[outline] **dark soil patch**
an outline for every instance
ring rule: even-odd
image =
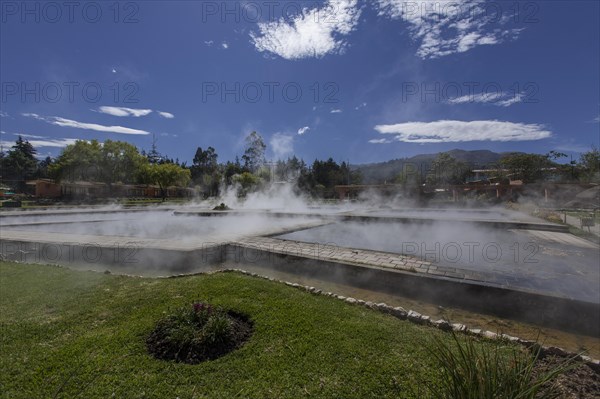
[[[167,333],[168,327],[159,323],[147,338],[146,343],[147,348],[150,354],[156,358],[162,360],[167,360],[191,364],[197,364],[203,361],[216,359],[241,347],[250,337],[253,331],[253,322],[245,315],[231,310],[226,312],[228,318],[232,325],[231,332],[226,339],[212,345],[200,344],[193,341],[180,345],[174,343]]]
[[[556,377],[551,383],[553,390],[546,386],[546,392],[552,391],[557,393],[559,398],[568,399],[596,399],[600,398],[600,371],[593,368],[589,364],[581,362],[575,362],[572,367]],[[538,359],[533,374],[546,372],[564,363],[568,359],[561,356],[546,356]]]

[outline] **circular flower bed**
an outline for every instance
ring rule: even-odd
[[[190,306],[180,308],[161,319],[146,340],[148,351],[156,358],[164,360],[171,360],[191,364],[195,364],[205,360],[215,359],[240,347],[252,334],[252,324],[246,316],[230,310],[229,311],[203,303],[195,303]]]

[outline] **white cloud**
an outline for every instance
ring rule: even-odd
[[[73,144],[80,139],[74,138],[53,138],[46,136],[33,135],[29,134],[15,133],[11,133],[15,136],[20,136],[27,140],[34,148],[48,147],[63,148],[69,145]]]
[[[357,6],[357,0],[328,0],[321,8],[303,9],[299,14],[294,16],[288,22],[283,18],[276,21],[263,22],[258,24],[260,33],[250,32],[251,41],[258,51],[274,54],[288,60],[296,60],[304,58],[320,58],[328,54],[338,54],[343,52],[347,44],[342,38],[354,30],[358,22],[361,11]]]
[[[299,129],[298,129],[297,133],[298,135],[302,135],[306,133],[306,132],[311,129],[310,128],[309,126],[304,126],[306,127],[303,127]]]
[[[114,68],[112,68],[111,71],[113,73],[117,73],[117,70]]]
[[[24,138],[25,138],[44,139],[48,137],[46,136],[42,136],[34,135],[19,133],[12,133],[12,135],[16,136],[20,136]]]
[[[0,111],[0,117],[8,117],[9,115],[9,114],[3,111]]]
[[[168,112],[156,111],[159,115],[165,118],[170,119],[174,118],[174,114]]]
[[[130,116],[137,117],[146,116],[153,111],[150,109],[135,109],[123,107],[103,106],[98,107],[98,112],[115,116],[122,117]]]
[[[213,45],[214,43],[214,41],[212,40],[208,40],[210,41],[204,41],[205,45],[209,46],[209,47]]]
[[[524,97],[521,93],[517,93],[516,95],[509,95],[509,97],[505,99],[501,100],[496,103],[496,105],[506,107],[510,106],[514,104],[522,102]]]
[[[46,119],[35,113],[23,113],[20,115],[27,117],[31,117],[35,119],[46,121]]]
[[[139,135],[148,135],[149,132],[142,130],[119,126],[108,126],[97,124],[80,122],[60,117],[45,117],[32,113],[23,113],[22,116],[30,117],[47,122],[47,123],[63,127],[69,127],[111,133]]]
[[[170,119],[174,118],[174,114],[168,112],[158,111],[154,111],[151,109],[135,109],[123,107],[102,106],[98,108],[97,112],[108,114],[113,116],[124,117],[130,116],[137,117],[146,116],[154,112],[165,118]],[[29,115],[33,116],[34,114]]]
[[[355,107],[355,110],[358,110],[367,106],[367,104],[368,103],[364,102]]]
[[[516,38],[522,29],[501,29],[500,25],[506,23],[508,19],[499,18],[493,8],[488,8],[483,0],[462,1],[450,0],[439,0],[435,2],[428,0],[377,0],[377,6],[379,15],[394,19],[401,19],[410,25],[409,32],[412,38],[419,42],[418,56],[422,58],[436,58],[455,53],[465,52],[477,46],[498,44],[508,39]]]
[[[271,138],[269,143],[270,147],[275,159],[282,159],[287,155],[292,154],[294,149],[293,142],[293,136],[279,133],[275,133]]]
[[[391,134],[395,135],[392,140],[401,142],[420,143],[463,142],[472,141],[498,141],[502,142],[538,140],[551,137],[552,133],[541,124],[526,124],[492,120],[472,121],[441,120],[433,122],[411,122],[389,125],[378,125],[373,128],[381,134]]]
[[[0,140],[0,150],[4,151],[7,148],[11,148],[15,143],[10,141],[2,140]]]
[[[229,48],[229,44],[228,43],[224,41],[221,45],[223,49],[227,49]]]
[[[102,132],[123,134],[140,135],[148,135],[149,132],[142,130],[134,129],[126,127],[118,126],[108,126],[91,123],[80,122],[59,117],[53,117],[53,121],[48,122],[56,125],[64,127],[68,127],[91,130]]]
[[[393,140],[385,139],[372,139],[367,142],[374,144],[382,144],[391,143],[392,141]]]
[[[340,109],[331,109],[330,113],[341,113],[344,112]]]
[[[37,140],[29,140],[31,145],[36,148],[46,147],[63,148],[69,145],[76,144],[74,143],[80,139],[66,138],[61,138],[57,139]]]
[[[524,95],[521,93],[493,92],[482,93],[468,94],[448,100],[447,103],[455,105],[457,104],[472,103],[490,103],[497,106],[507,107],[524,101]]]

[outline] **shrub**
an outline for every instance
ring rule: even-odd
[[[146,340],[148,350],[155,358],[194,364],[206,360],[217,358],[241,346],[249,337],[252,331],[252,326],[248,318],[241,314],[231,311],[227,311],[198,301],[190,306],[179,308],[170,314],[159,320],[155,327]]]
[[[512,345],[506,345],[500,341],[494,346],[482,345],[473,337],[467,337],[463,340],[459,340],[453,332],[454,344],[449,344],[436,337],[428,344],[428,351],[439,364],[441,371],[440,385],[436,387],[430,387],[433,398],[458,399],[517,399],[550,398],[559,397],[551,385],[554,378],[571,367],[571,359],[567,360],[550,370],[543,373],[536,369],[536,364],[540,355],[540,345],[534,345],[533,352],[527,352]]]

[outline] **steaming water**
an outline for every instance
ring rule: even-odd
[[[180,240],[204,238],[208,239],[215,235],[222,236],[233,236],[259,234],[275,230],[292,228],[301,223],[317,222],[320,218],[314,217],[305,217],[301,218],[289,217],[270,217],[266,215],[256,214],[235,215],[212,217],[175,216],[170,212],[161,212],[151,211],[142,213],[126,212],[115,214],[99,214],[87,215],[73,215],[72,219],[64,215],[37,216],[26,221],[8,220],[3,221],[3,228],[28,231],[105,236],[122,236],[129,237]]]
[[[303,224],[320,221],[318,214],[342,213],[411,218],[453,219],[453,223],[441,222],[431,224],[342,222],[287,234],[279,237],[309,242],[332,243],[340,246],[409,254],[433,260],[440,265],[484,273],[492,281],[514,287],[540,290],[594,302],[600,303],[599,249],[568,234],[484,228],[464,221],[541,221],[526,215],[503,209],[452,210],[430,209],[392,209],[381,205],[387,202],[372,197],[371,206],[347,202],[340,205],[313,204],[292,194],[290,187],[281,187],[267,192],[251,194],[244,203],[230,192],[217,201],[197,203],[177,209],[188,210],[209,210],[222,201],[235,210],[247,210],[249,214],[211,217],[174,216],[172,210],[159,208],[131,211],[116,207],[88,210],[54,210],[43,212],[3,212],[0,216],[2,230],[18,230],[89,235],[139,237],[181,241],[188,239],[212,241],[214,237],[267,234],[274,230],[292,230]],[[364,299],[380,300],[407,307],[405,298],[389,299],[383,294],[330,283],[314,281],[312,285]],[[251,214],[253,210],[306,213],[304,217],[270,217],[264,214]],[[260,274],[273,275],[278,272],[265,267]],[[171,267],[165,263],[164,269],[155,272],[168,275]],[[305,280],[303,276],[287,276],[287,280]],[[482,251],[486,244],[490,244],[486,253]],[[246,268],[261,266],[249,264]],[[424,309],[424,313],[435,314]],[[456,322],[464,316],[457,316]]]
[[[366,249],[415,256],[441,266],[473,271],[478,278],[501,285],[549,292],[600,304],[598,257],[598,248],[585,241],[564,233],[546,232],[542,235],[524,230],[510,230],[486,228],[467,223],[439,221],[431,224],[367,223],[342,222],[294,232],[282,235],[277,238],[316,243],[328,243],[343,247]]]
[[[509,221],[538,222],[541,221],[525,214],[518,212],[501,209],[494,210],[484,209],[429,209],[382,209],[372,210],[367,213],[370,215],[377,216],[425,218],[439,220],[451,219],[454,220],[492,221]]]

